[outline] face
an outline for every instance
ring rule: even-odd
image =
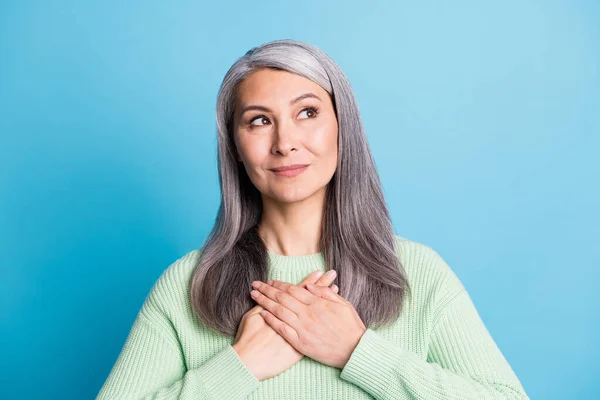
[[[284,71],[269,69],[261,69],[253,73],[238,86],[233,123],[238,162],[242,162],[250,179],[262,195],[264,201],[266,196],[270,200],[287,203],[302,201],[313,196],[324,196],[325,190],[336,169],[338,152],[338,126],[333,105],[328,94],[322,87],[310,80],[295,74]],[[306,165],[305,168],[285,173],[276,173],[273,169],[297,164]]]

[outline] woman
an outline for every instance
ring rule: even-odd
[[[229,69],[220,88],[217,105],[218,159],[222,199],[216,223],[204,246],[185,255],[167,268],[152,288],[135,321],[126,342],[97,398],[264,399],[528,399],[522,386],[485,327],[462,283],[436,251],[425,245],[395,235],[351,86],[339,67],[317,47],[293,40],[278,40],[250,50]],[[314,275],[331,270],[338,276]]]

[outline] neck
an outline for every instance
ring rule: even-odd
[[[277,202],[263,196],[263,210],[259,230],[259,234],[265,243],[269,251],[280,255],[293,256],[313,254],[321,252],[320,245],[325,190],[323,190],[300,202],[288,203]]]

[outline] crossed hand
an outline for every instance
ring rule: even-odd
[[[352,304],[337,294],[339,290],[336,285],[328,286],[335,279],[335,273],[321,277],[318,271],[309,276],[298,285],[276,280],[267,282],[254,281],[251,295],[258,305],[247,312],[242,318],[233,346],[241,360],[260,381],[278,375],[300,360],[304,355],[329,366],[343,368],[364,333],[366,328]]]

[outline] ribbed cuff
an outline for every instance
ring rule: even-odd
[[[397,351],[390,348],[390,342],[373,330],[368,328],[363,335],[340,374],[340,378],[356,385],[362,388],[377,398],[384,398],[391,379],[392,379],[398,358]]]
[[[248,395],[260,385],[260,382],[242,362],[234,348],[230,344],[194,371],[198,375],[198,379],[202,384],[203,391],[210,395],[211,398],[232,400],[237,399],[246,399]]]

